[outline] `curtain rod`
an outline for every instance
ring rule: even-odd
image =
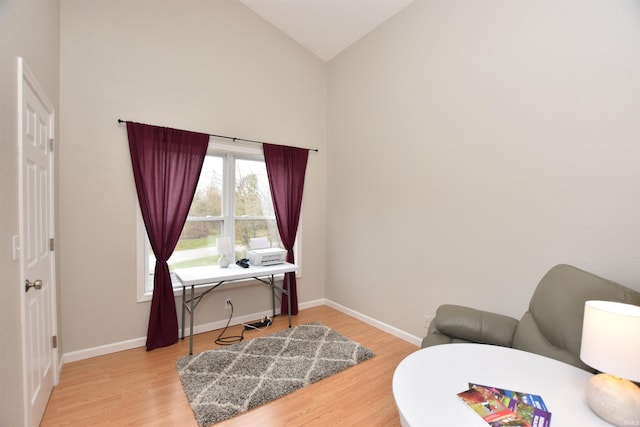
[[[263,144],[272,144],[266,142],[255,140],[246,139],[221,135],[213,134],[209,134],[209,136],[214,137],[232,140],[233,142],[237,141],[241,141],[245,142]],[[118,123],[127,123],[128,121],[127,120],[117,119]],[[307,150],[316,152],[320,151],[317,149],[307,148]]]

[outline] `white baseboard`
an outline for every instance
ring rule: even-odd
[[[390,334],[396,337],[415,345],[419,347],[422,341],[422,338],[409,334],[399,329],[351,309],[329,300],[324,300],[324,304],[337,310],[349,315]]]
[[[396,328],[326,299],[321,299],[299,304],[299,309],[305,309],[322,305],[326,305],[360,320],[368,324],[391,334],[412,344],[420,345],[421,339],[415,336],[406,333]],[[145,346],[146,342],[146,337],[142,337],[133,339],[76,351],[64,353],[60,362],[60,366],[72,362],[113,353]],[[230,325],[236,325],[251,322],[266,316],[272,316],[272,311],[269,310],[233,318]],[[194,326],[194,334],[202,333],[223,328],[227,325],[227,320],[223,320],[200,325]],[[185,337],[189,336],[189,327],[185,328]],[[276,314],[280,314],[280,310],[276,310]]]
[[[63,354],[64,363],[68,363],[89,358],[145,346],[146,344],[146,337],[142,337],[116,343],[85,349]],[[231,326],[251,322],[266,316],[272,316],[272,310],[266,310],[261,312],[237,317],[233,317],[229,325]],[[218,321],[194,326],[194,334],[202,333],[224,328],[227,324],[227,320]],[[185,340],[190,335],[189,328],[187,325],[185,328]],[[276,310],[276,314],[279,314],[279,310]],[[181,335],[181,329],[177,334]]]
[[[144,346],[146,342],[146,337],[137,338],[129,340],[80,350],[66,353],[64,353],[62,359],[63,365],[72,362],[122,351]]]

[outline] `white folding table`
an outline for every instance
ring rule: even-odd
[[[189,311],[190,319],[189,354],[192,355],[194,312],[196,307],[205,296],[224,283],[249,279],[255,279],[271,288],[272,292],[272,300],[273,316],[277,315],[275,303],[276,298],[275,291],[279,291],[281,295],[287,294],[288,307],[291,308],[291,296],[289,291],[275,284],[274,276],[287,273],[295,273],[300,269],[297,265],[289,263],[282,263],[268,266],[251,266],[244,268],[233,264],[226,268],[222,268],[216,265],[177,269],[174,272],[182,287],[182,333],[181,338],[185,339],[185,312]],[[210,287],[197,295],[196,288]],[[186,296],[186,287],[191,287],[189,300]],[[291,327],[291,315],[289,309],[288,314],[289,327]]]

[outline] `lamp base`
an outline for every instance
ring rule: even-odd
[[[230,260],[226,256],[223,252],[219,257],[218,262],[219,267],[223,268],[227,268],[230,264]]]
[[[592,376],[587,386],[586,393],[587,401],[592,410],[603,419],[614,425],[624,427],[636,425],[640,425],[640,388],[628,380],[620,378],[607,374],[600,374]]]

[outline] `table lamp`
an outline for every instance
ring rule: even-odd
[[[231,261],[231,241],[229,237],[222,237],[216,239],[216,243],[217,251],[219,255],[218,261],[218,265],[222,268],[227,268]]]
[[[640,425],[640,388],[630,381],[640,382],[640,307],[623,303],[607,301],[586,301],[585,306],[580,357],[583,362],[602,373],[593,376],[588,384],[586,392],[587,402],[594,412],[609,423],[620,426]]]

